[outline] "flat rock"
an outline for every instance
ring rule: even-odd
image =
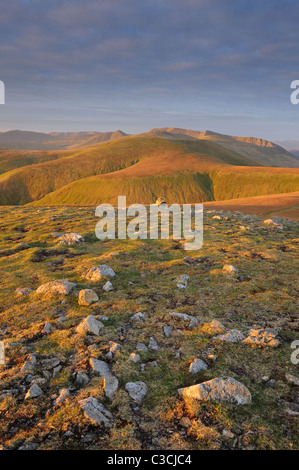
[[[299,378],[289,373],[286,373],[285,376],[287,380],[287,382],[293,385],[299,386]]]
[[[139,354],[135,353],[131,353],[129,357],[129,360],[135,363],[136,363],[140,362],[141,359]]]
[[[118,389],[118,382],[117,378],[112,375],[109,366],[106,362],[93,358],[90,359],[90,364],[92,368],[94,373],[99,375],[104,378],[104,388],[105,394],[108,398],[113,399],[115,393]]]
[[[182,289],[186,288],[188,284],[188,280],[190,279],[190,276],[186,274],[181,274],[183,275],[178,276],[175,280],[176,283],[178,288],[181,289]]]
[[[148,348],[154,351],[158,351],[159,349],[159,347],[157,341],[156,342],[155,338],[151,337],[149,343]]]
[[[130,397],[135,401],[140,404],[148,392],[148,388],[146,384],[145,383],[141,381],[136,381],[138,382],[130,382],[125,385],[125,387]]]
[[[76,329],[77,333],[82,334],[92,333],[93,334],[97,336],[99,335],[100,331],[104,326],[100,321],[96,319],[93,315],[90,315],[84,319],[77,327]]]
[[[196,374],[203,370],[207,370],[208,369],[208,365],[202,360],[198,358],[197,358],[190,364],[189,371],[190,373],[195,374]]]
[[[95,424],[104,424],[105,427],[111,427],[113,420],[113,416],[111,412],[105,408],[103,404],[99,403],[97,399],[93,397],[89,397],[89,398],[79,401],[79,405],[84,411],[85,417]]]
[[[75,244],[84,242],[84,237],[78,233],[74,232],[70,232],[72,233],[66,233],[59,236],[57,240],[58,244],[63,245],[73,245]],[[59,234],[54,234],[57,235]]]
[[[108,281],[104,284],[103,289],[106,292],[113,291],[113,286],[111,282],[109,281]]]
[[[250,404],[252,401],[251,395],[248,389],[241,383],[230,377],[221,377],[219,378],[215,378],[206,382],[192,386],[184,388],[178,390],[179,395],[185,399],[196,399],[202,401],[229,402],[239,405]]]
[[[271,328],[268,328],[264,329],[251,329],[247,338],[243,340],[243,342],[253,346],[260,347],[277,347],[280,345],[280,341],[275,337],[279,334],[273,329]]]
[[[230,274],[237,273],[238,271],[238,269],[232,265],[226,264],[225,264],[222,269],[223,272],[226,273]]]
[[[29,399],[36,398],[43,395],[44,394],[40,387],[36,384],[32,385],[26,394],[25,399]]]
[[[139,351],[144,352],[148,352],[148,348],[147,347],[144,343],[138,342],[136,346],[136,349]]]
[[[199,321],[196,317],[183,313],[174,312],[170,312],[169,315],[176,318],[182,319],[189,322],[189,327],[190,329],[199,325]]]
[[[143,322],[141,321],[145,320],[146,316],[142,312],[138,312],[131,316],[131,318],[133,321],[138,321]]]
[[[239,330],[230,330],[225,334],[214,337],[214,339],[220,341],[225,342],[236,343],[241,341],[244,340],[245,337],[243,333]]]
[[[94,267],[93,267],[88,270],[84,277],[88,280],[95,282],[104,278],[105,277],[114,277],[115,273],[113,269],[106,265],[102,265]]]
[[[76,284],[73,283],[66,280],[58,280],[54,281],[51,281],[41,285],[36,291],[36,294],[47,294],[51,295],[55,294],[64,295],[68,295],[76,285]]]
[[[99,301],[99,298],[95,291],[94,291],[91,289],[84,289],[79,292],[78,304],[84,306],[88,306],[94,303]]]

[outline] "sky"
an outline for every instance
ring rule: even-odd
[[[55,131],[109,131],[120,129],[128,133],[139,133],[155,127],[179,127],[197,130],[211,130],[232,135],[263,137],[270,140],[298,139],[299,107],[290,103],[291,81],[299,79],[299,0],[41,0],[11,0],[0,4],[0,78],[5,84],[5,104],[0,105],[0,131],[18,129],[48,132]]]

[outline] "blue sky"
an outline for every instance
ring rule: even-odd
[[[89,130],[106,131],[120,129],[129,133],[141,132],[154,127],[174,126],[202,130],[208,129],[229,134],[257,136],[273,140],[298,139],[299,107],[290,103],[290,83],[299,78],[299,4],[297,0],[153,0],[11,0],[1,4],[0,19],[0,78],[6,85],[6,104],[0,106],[0,130],[18,129],[48,131],[78,131]]]

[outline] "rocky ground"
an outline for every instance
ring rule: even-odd
[[[296,431],[299,409],[297,366],[291,362],[292,344],[298,337],[298,223],[281,219],[268,220],[235,212],[204,211],[204,244],[201,250],[186,253],[181,242],[172,240],[98,241],[94,234],[96,219],[91,208],[59,208],[1,207],[0,212],[0,280],[1,284],[0,339],[5,344],[6,364],[0,367],[0,443],[6,449],[298,449]]]

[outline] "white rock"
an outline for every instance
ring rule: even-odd
[[[106,362],[93,358],[90,359],[90,364],[94,372],[104,378],[104,388],[105,394],[108,398],[113,399],[115,393],[118,389],[118,382],[117,378],[112,375],[109,366]]]
[[[156,342],[155,338],[151,337],[149,343],[148,348],[154,351],[158,351],[159,349],[159,347],[157,341]]]
[[[225,264],[222,269],[223,272],[230,274],[237,273],[238,271],[238,269],[232,265],[226,264]]]
[[[35,384],[31,386],[26,395],[25,398],[26,399],[36,398],[43,395],[43,392],[40,387],[36,384]]]
[[[285,376],[288,382],[289,383],[294,385],[299,386],[299,378],[291,374],[287,373],[286,372]]]
[[[166,337],[168,338],[170,337],[173,330],[173,327],[169,326],[165,325],[167,326],[163,326],[163,330]]]
[[[104,326],[103,324],[92,315],[90,315],[86,318],[77,326],[76,331],[80,334],[84,334],[91,333],[98,336],[100,332],[100,331]]]
[[[57,280],[55,281],[51,281],[47,283],[43,284],[36,290],[36,294],[48,294],[52,295],[55,294],[64,295],[68,295],[76,285],[76,284],[73,283],[66,280]]]
[[[146,316],[142,312],[138,312],[131,316],[131,319],[135,321],[141,321],[145,320]]]
[[[53,332],[53,328],[51,323],[50,322],[46,322],[46,323],[42,331],[42,333],[47,334],[49,334]]]
[[[141,362],[140,361],[141,359],[139,354],[133,353],[131,353],[129,357],[129,360],[135,363]]]
[[[171,316],[185,320],[189,322],[189,327],[190,329],[197,326],[199,322],[199,320],[195,317],[187,314],[175,312],[172,312],[168,314]]]
[[[104,284],[103,289],[106,292],[112,291],[113,290],[113,286],[111,282],[109,281],[108,281]]]
[[[239,405],[250,404],[252,401],[251,395],[248,389],[241,383],[230,377],[221,377],[219,378],[215,378],[206,382],[188,387],[179,389],[177,393],[185,399],[197,399],[201,401],[230,402]]]
[[[208,365],[202,360],[197,358],[190,364],[189,371],[190,373],[195,374],[196,374],[203,370],[207,370],[208,369]]]
[[[148,352],[148,348],[147,347],[144,343],[138,342],[136,346],[136,349],[142,352]]]
[[[84,290],[80,290],[79,295],[78,304],[84,306],[88,306],[94,303],[99,301],[99,298],[95,291],[94,291],[91,289],[82,289]]]
[[[113,269],[106,265],[100,265],[100,266],[89,269],[85,275],[86,279],[94,282],[102,279],[107,276],[111,277],[115,277],[115,273]]]
[[[187,274],[183,274],[179,276],[175,279],[176,284],[177,282],[177,286],[179,289],[183,289],[187,287],[190,276],[186,275]]]
[[[241,341],[244,340],[245,337],[243,333],[239,330],[233,330],[235,329],[231,330],[230,330],[225,334],[213,337],[215,338],[213,339],[224,342],[236,343]]]
[[[138,381],[136,382],[130,382],[125,385],[125,387],[130,397],[135,401],[140,404],[148,392],[148,388],[146,384],[144,382]]]
[[[58,244],[63,245],[73,245],[77,243],[84,242],[84,237],[78,233],[72,232],[74,233],[66,233],[61,235],[59,234],[51,234],[54,235],[60,235],[57,241],[58,241]]]
[[[106,409],[102,403],[99,403],[97,399],[92,397],[86,399],[78,401],[80,406],[84,411],[84,416],[89,419],[95,424],[103,424],[107,427],[111,427],[113,420],[113,416],[110,411]]]

